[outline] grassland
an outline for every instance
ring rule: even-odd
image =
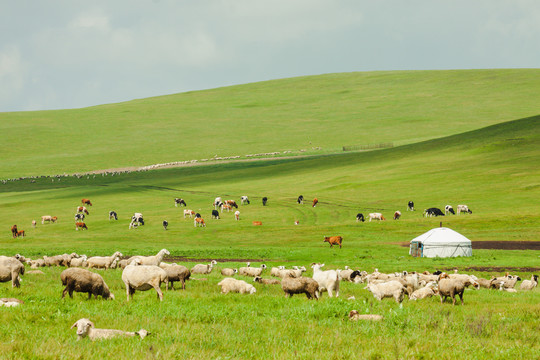
[[[326,112],[332,123],[350,126],[325,105],[324,83],[330,98],[338,83],[354,94],[359,79],[372,79],[371,86],[380,83],[379,95],[387,93],[402,105],[398,91],[430,84],[437,93],[456,91],[445,108],[453,114],[442,117],[441,97],[427,108],[425,122],[406,135],[407,122],[428,103],[411,98],[408,107],[380,110],[392,102],[382,103],[377,116],[402,117],[391,131],[383,126],[361,132],[358,142],[350,128],[349,143],[385,142],[385,133],[402,146],[372,152],[336,154],[326,148],[310,159],[293,158],[178,168],[118,175],[75,178],[24,180],[0,185],[0,229],[5,229],[0,244],[0,254],[12,255],[18,252],[30,257],[74,251],[90,255],[104,255],[119,250],[126,254],[153,254],[165,247],[176,257],[219,260],[218,268],[243,266],[245,259],[269,265],[309,265],[312,261],[325,262],[327,268],[353,267],[369,271],[457,269],[484,277],[501,274],[506,269],[527,279],[532,274],[522,268],[540,268],[540,251],[473,250],[472,258],[434,259],[411,258],[402,243],[442,223],[475,241],[538,241],[540,199],[540,118],[536,103],[530,102],[537,85],[527,77],[536,71],[496,71],[346,74],[291,80],[289,85],[281,81],[249,85],[242,97],[235,94],[242,86],[208,92],[206,103],[193,99],[191,106],[202,106],[223,127],[222,105],[235,103],[230,99],[253,96],[270,98],[266,111],[289,89],[290,102],[305,102],[311,92],[321,114]],[[88,300],[79,294],[72,299],[60,300],[62,288],[58,277],[63,268],[44,268],[44,275],[24,274],[21,289],[12,289],[8,283],[0,283],[0,296],[25,299],[25,305],[12,309],[0,308],[0,358],[106,358],[170,358],[381,359],[399,358],[534,359],[540,357],[540,291],[511,293],[483,290],[465,292],[465,306],[441,305],[438,299],[404,303],[402,307],[389,300],[378,302],[358,284],[342,283],[340,298],[309,301],[301,296],[285,299],[278,287],[257,285],[255,296],[221,295],[216,284],[222,277],[216,272],[187,284],[187,289],[166,292],[161,304],[152,292],[136,293],[133,302],[126,302],[120,269],[101,272],[118,299],[114,301]],[[121,339],[97,343],[75,342],[75,332],[68,328],[80,317],[89,317],[100,327],[136,330],[142,326],[154,334],[145,340]],[[234,221],[232,213],[225,213],[222,220],[210,220],[211,203],[216,195],[239,200],[240,195],[249,195],[253,204],[240,207],[241,221]],[[202,92],[73,111],[77,114],[138,104],[138,113],[154,113],[158,104],[206,94]],[[468,203],[474,214],[433,219],[422,218],[421,209],[433,206],[442,207],[447,204]],[[200,230],[173,205],[174,196],[186,199],[189,208],[202,212],[209,226]],[[93,201],[87,221],[89,231],[75,231],[72,218],[76,207],[84,196]],[[388,217],[396,210],[403,210],[401,221],[357,223],[354,215],[378,210]],[[381,323],[349,323],[345,316],[352,309],[386,316]],[[119,157],[111,153],[110,157],[95,156],[92,164],[101,169],[121,165]],[[45,214],[58,215],[60,222],[31,229],[30,221]],[[329,249],[321,237],[332,234],[344,236],[343,249]],[[144,213],[147,225],[128,231],[129,216],[136,211]],[[29,233],[26,239],[10,239],[9,227],[15,222]],[[460,117],[454,111],[474,98],[486,106],[481,112],[463,106]],[[56,168],[23,166],[25,174],[57,173]],[[299,194],[320,200],[316,208],[294,202]],[[238,146],[249,153],[268,150],[241,141]],[[466,87],[483,79],[492,86],[481,91]],[[156,149],[143,163],[166,161]],[[483,272],[466,270],[471,267],[498,267],[500,271]],[[407,201],[413,199],[420,211],[404,212]],[[289,147],[295,139],[268,139],[272,147],[281,141]],[[113,209],[119,213],[119,222],[108,221],[107,212]],[[126,153],[131,149],[119,141],[111,150]],[[336,135],[327,124],[323,124],[330,144]],[[296,132],[304,134],[311,124],[297,123]],[[39,131],[35,135],[45,145],[48,132]],[[90,126],[86,134],[97,137],[100,128]],[[252,105],[253,118],[265,112]],[[169,220],[169,231],[162,230],[161,220]],[[264,222],[262,227],[251,226],[253,219]],[[260,198],[268,196],[269,204],[263,208]],[[354,113],[352,99],[344,111]],[[13,150],[20,159],[25,150]],[[12,160],[2,159],[2,169]],[[87,170],[71,164],[73,171]],[[207,156],[193,151],[191,157]],[[190,268],[195,262],[181,261]],[[16,114],[30,119],[32,114]]]

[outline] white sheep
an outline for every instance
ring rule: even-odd
[[[168,288],[168,277],[166,271],[157,266],[151,265],[139,265],[139,259],[135,259],[131,264],[125,267],[122,274],[122,279],[126,287],[127,299],[128,302],[136,290],[145,291],[154,288],[156,291],[161,302],[163,299],[163,294],[160,288],[161,283],[165,282]]]
[[[12,257],[0,256],[0,282],[6,282],[11,280],[13,288],[20,287],[20,276],[25,273],[25,267],[21,262],[16,259]]]
[[[86,267],[87,265],[87,259],[88,259],[87,255],[83,255],[80,257],[71,259],[70,266],[71,267]]]
[[[313,274],[312,278],[319,284],[319,292],[322,294],[323,291],[327,291],[329,296],[329,297],[333,297],[333,293],[335,290],[335,296],[338,297],[339,295],[339,279],[337,271],[331,270],[322,271],[321,268],[325,266],[325,264],[315,263],[312,264]]]
[[[380,321],[384,318],[383,317],[382,315],[374,314],[361,314],[356,310],[351,310],[349,314],[349,320],[352,321],[364,320],[375,321]]]
[[[537,286],[538,282],[538,275],[534,275],[534,273],[531,278],[531,280],[525,280],[521,283],[520,288],[522,290],[532,290]]]
[[[24,301],[14,298],[0,298],[0,306],[9,307],[15,307],[20,305],[24,303]]]
[[[239,271],[236,269],[228,268],[224,268],[221,270],[221,274],[225,276],[234,276]]]
[[[194,274],[207,274],[211,273],[214,266],[215,264],[216,266],[217,262],[216,260],[213,260],[209,263],[211,264],[204,265],[206,264],[198,264],[194,266],[191,270],[191,273]]]
[[[265,264],[263,264],[259,267],[250,267],[250,263],[246,263],[248,264],[248,266],[239,268],[238,270],[238,274],[241,275],[253,277],[262,275],[263,270],[267,268]]]
[[[282,278],[283,279],[289,277],[293,278],[297,278],[302,277],[303,271],[304,273],[307,269],[303,266],[299,267],[294,265],[293,269],[283,269],[278,271],[278,277]]]
[[[128,332],[120,330],[112,329],[96,329],[93,322],[85,318],[80,319],[71,326],[71,328],[77,328],[77,340],[83,339],[87,337],[92,341],[100,339],[108,339],[113,337],[124,336],[129,337],[140,336],[142,340],[150,333],[144,329],[142,329],[136,332]]]
[[[402,303],[404,296],[406,290],[404,285],[400,281],[394,280],[390,280],[390,281],[378,284],[371,283],[367,285],[366,289],[370,291],[377,300],[381,300],[387,297],[393,297],[397,303]]]
[[[107,256],[103,257],[101,256],[97,256],[91,257],[87,259],[88,268],[100,268],[109,269],[111,266],[114,260],[122,256],[123,256],[121,252],[117,251],[111,256]]]
[[[409,297],[409,300],[415,300],[422,299],[433,296],[437,294],[438,294],[437,283],[435,282],[430,282],[424,287],[414,291]]]
[[[354,279],[358,276],[360,276],[360,272],[358,270],[354,270],[350,269],[347,265],[344,270],[337,270],[339,278],[340,281],[345,280],[345,281],[354,282]]]
[[[180,282],[183,290],[185,290],[185,283],[189,278],[191,274],[190,270],[186,267],[182,265],[179,265],[175,263],[171,264],[166,264],[168,263],[161,262],[159,267],[163,269],[167,272],[168,281],[174,291],[174,282]],[[168,290],[168,286],[167,284],[166,290]]]
[[[242,280],[238,280],[233,278],[225,278],[218,283],[218,286],[221,286],[221,291],[223,294],[227,294],[230,292],[236,292],[242,294],[253,294],[257,291],[254,286]]]
[[[165,256],[166,255],[170,255],[170,252],[166,249],[162,249],[154,256],[132,256],[132,257],[128,259],[127,264],[129,264],[135,259],[140,259],[140,265],[150,265],[159,266],[160,264],[163,260]]]
[[[270,273],[271,276],[278,277],[279,275],[279,271],[285,269],[285,266],[279,266],[277,267],[272,267]]]

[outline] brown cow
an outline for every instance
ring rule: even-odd
[[[77,213],[86,213],[84,214],[89,215],[89,213],[87,209],[85,209],[87,208],[83,206],[79,206],[77,209]]]
[[[79,228],[84,229],[82,230],[87,229],[88,229],[85,223],[83,222],[77,222],[75,224],[76,226],[76,230],[79,230]]]
[[[313,201],[312,207],[315,207],[317,205],[318,201],[317,197],[316,199],[315,197]]]
[[[85,198],[84,197],[81,201],[82,204],[85,205],[92,206],[92,204],[90,200]]]
[[[226,204],[237,209],[238,207],[237,203],[233,200],[225,200],[225,204]]]
[[[21,230],[17,231],[17,237],[25,237],[25,232],[24,230]]]
[[[332,236],[330,237],[325,237],[323,242],[327,242],[329,243],[331,248],[334,246],[332,245],[339,245],[340,249],[342,246],[342,237],[340,236]]]
[[[197,227],[197,226],[206,227],[206,225],[204,219],[200,218],[195,218],[194,221],[194,226]]]
[[[12,234],[14,239],[15,238],[17,237],[18,228],[17,230],[17,225],[13,225],[11,228]]]

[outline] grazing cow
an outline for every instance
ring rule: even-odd
[[[21,230],[17,231],[17,237],[25,237],[25,232],[24,230]]]
[[[114,211],[109,211],[109,220],[113,219],[114,217],[114,220],[118,220],[117,215],[118,214]]]
[[[398,220],[401,216],[401,212],[400,211],[396,211],[394,214],[393,218],[394,220]]]
[[[76,215],[75,213],[74,219],[75,217],[75,221],[82,221],[86,218],[85,217],[84,213],[77,213]]]
[[[85,205],[92,206],[92,204],[90,200],[88,199],[84,199],[84,197],[81,201],[82,204]]]
[[[232,209],[231,206],[227,204],[223,203],[221,205],[221,212],[224,212],[222,211],[227,210],[229,213]]]
[[[17,236],[18,228],[17,230],[17,225],[13,225],[11,228],[13,238],[16,238]]]
[[[262,224],[262,222],[260,221],[254,221],[251,223],[255,226],[261,226]]]
[[[461,212],[466,212],[470,214],[472,214],[472,212],[468,207],[467,205],[458,205],[457,208],[457,215],[460,215]]]
[[[334,246],[332,245],[339,245],[340,249],[342,248],[342,237],[340,236],[332,236],[330,237],[325,237],[323,242],[327,242],[329,243],[331,248]]]
[[[221,197],[216,197],[214,201],[213,205],[216,210],[220,207],[223,202]]]
[[[299,221],[297,219],[294,223],[294,225],[299,225]]]
[[[143,226],[144,225],[144,221],[142,213],[135,213],[132,217],[130,225],[129,224],[129,229],[138,227],[139,225]]]
[[[219,213],[219,211],[217,210],[212,210],[212,213],[211,218],[215,219],[219,219],[220,218]]]
[[[238,222],[240,214],[240,211],[237,210],[234,215],[235,215],[235,218]]]
[[[318,199],[316,198],[314,198],[313,201],[312,207],[315,207],[318,203]]]
[[[359,222],[361,221],[362,222],[366,221],[365,220],[364,215],[362,213],[358,213],[356,216],[356,221]]]
[[[226,200],[225,203],[226,204],[237,209],[238,207],[238,206],[234,200]]]
[[[264,206],[266,206],[268,199],[267,197],[263,197],[262,200],[263,207]]]
[[[202,217],[200,213],[196,213],[195,216],[195,218],[201,218]]]
[[[86,230],[88,229],[86,224],[83,222],[76,222],[76,230],[79,230],[79,228],[84,229],[82,230],[86,229]]]
[[[369,213],[370,223],[373,220],[386,220],[382,214],[380,213]]]
[[[163,220],[163,223],[162,223],[164,230],[167,230],[168,222],[167,220]]]
[[[36,220],[32,220],[32,225],[35,229],[37,222],[36,224]]]
[[[250,204],[250,202],[248,196],[241,196],[241,204],[244,205],[244,203]]]
[[[206,227],[206,226],[205,222],[203,218],[195,218],[194,221],[194,226],[196,227],[198,226],[202,227]]]
[[[175,198],[175,207],[181,206],[184,205],[182,206],[187,206],[186,202],[183,199],[179,198]]]
[[[445,208],[445,215],[448,215],[450,213],[454,215],[455,215],[455,213],[452,206],[450,205],[446,205]]]
[[[185,209],[183,213],[184,213],[184,217],[185,219],[187,215],[188,216],[192,219],[195,214],[195,212],[194,211],[190,209]]]
[[[302,196],[304,195],[300,195],[297,200],[298,205],[299,204],[303,204],[304,197]]]
[[[409,201],[408,204],[407,211],[414,211],[414,203],[413,201]]]
[[[429,208],[424,210],[424,215],[425,217],[440,216],[445,216],[443,212],[438,208]]]
[[[43,225],[45,221],[50,222],[56,223],[55,222],[57,221],[57,217],[55,216],[45,215],[47,216],[43,216],[41,217],[42,221],[42,223]]]
[[[87,208],[83,206],[79,206],[78,208],[77,206],[77,213],[86,213],[84,214],[89,215],[89,213],[87,209],[85,209]]]

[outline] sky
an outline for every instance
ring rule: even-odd
[[[89,1],[67,0],[0,0],[0,112],[79,108],[162,95],[291,77],[354,71],[511,68],[540,68],[540,1],[536,0],[192,0],[97,0]]]

